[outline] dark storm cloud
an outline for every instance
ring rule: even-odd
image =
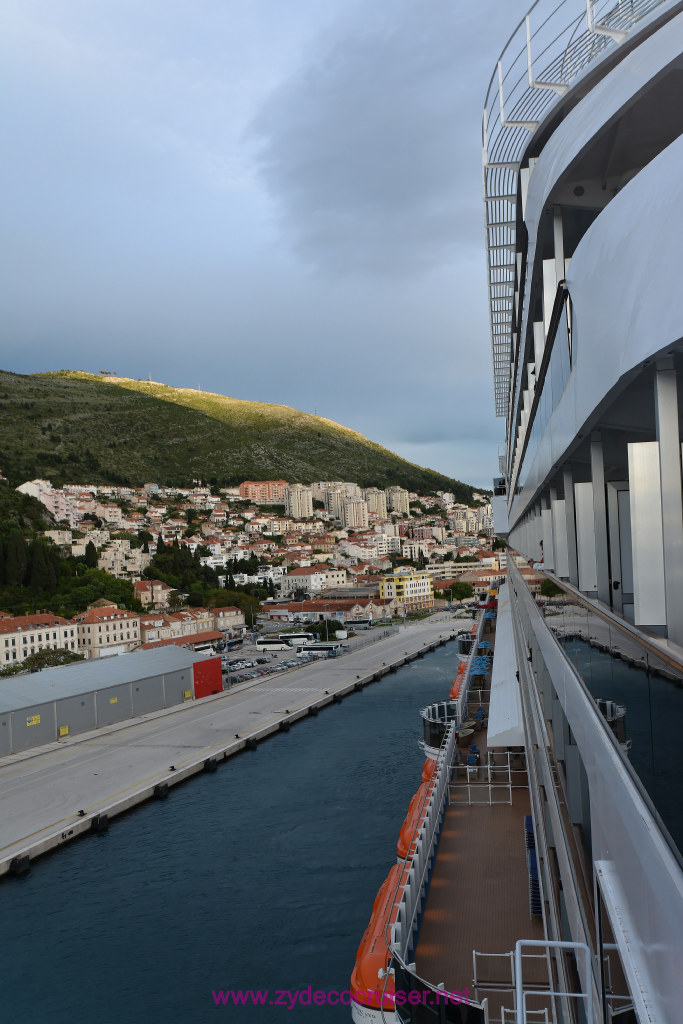
[[[456,260],[461,247],[481,246],[483,215],[475,184],[480,178],[479,122],[487,72],[493,54],[482,30],[484,21],[481,8],[470,22],[459,4],[438,0],[430,4],[401,0],[385,12],[383,22],[364,29],[357,27],[332,41],[320,40],[315,60],[282,85],[261,110],[251,127],[259,142],[259,164],[264,183],[281,211],[284,231],[294,249],[307,263],[336,272],[415,273]]]

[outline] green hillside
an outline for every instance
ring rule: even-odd
[[[13,486],[30,478],[47,477],[56,485],[67,483],[102,483],[140,485],[148,481],[182,487],[197,478],[224,486],[237,484],[245,479],[279,478],[305,483],[321,479],[352,480],[366,487],[399,485],[421,492],[452,490],[463,502],[471,499],[472,487],[408,462],[356,432],[331,421],[279,405],[245,401],[189,389],[179,389],[152,382],[66,371],[22,376],[0,370],[0,469]]]

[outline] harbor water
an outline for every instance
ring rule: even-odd
[[[261,745],[228,761],[214,774],[199,776],[172,791],[166,802],[148,804],[113,822],[107,833],[82,839],[36,862],[27,878],[5,880],[0,886],[0,922],[4,947],[0,965],[3,1024],[162,1024],[201,1024],[205,1021],[348,1023],[351,1011],[345,1005],[282,1005],[278,992],[345,991],[378,888],[395,860],[396,841],[410,798],[419,785],[423,758],[416,745],[421,733],[420,706],[446,697],[459,662],[455,643],[450,643]],[[213,992],[237,991],[246,1005],[217,1005]],[[254,1005],[251,993],[266,993],[264,1005]]]

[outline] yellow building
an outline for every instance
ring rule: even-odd
[[[434,594],[432,581],[428,573],[406,566],[397,568],[394,572],[384,577],[380,582],[380,599],[395,599],[404,605],[406,613],[417,610],[429,609],[434,607]]]

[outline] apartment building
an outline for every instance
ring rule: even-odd
[[[313,518],[313,497],[311,488],[300,484],[293,484],[285,488],[285,510],[287,515],[295,519]]]
[[[428,573],[415,570],[409,567],[399,567],[392,573],[384,577],[380,583],[380,598],[384,600],[395,599],[405,607],[406,612],[434,608],[434,594],[432,581]]]
[[[233,632],[242,629],[245,625],[245,617],[243,611],[235,606],[224,606],[210,609],[214,619],[214,628],[226,632]]]
[[[425,572],[416,570],[407,566],[402,566],[382,578],[379,585],[380,598],[384,600],[396,599],[400,602],[406,611],[416,610],[422,607],[431,607],[433,603],[433,588],[431,579]]]
[[[170,595],[174,589],[162,581],[156,580],[141,580],[133,584],[135,595],[141,603],[144,608],[162,608],[167,607]]]
[[[99,556],[97,566],[111,575],[120,578],[125,578],[131,575],[139,576],[151,562],[151,554],[142,550],[142,548],[131,547],[130,541],[122,538],[111,539]]]
[[[375,488],[368,488],[363,490],[363,497],[367,503],[369,513],[375,515],[380,519],[388,519],[387,498],[385,491]]]
[[[343,502],[341,519],[344,529],[365,530],[368,526],[368,505],[366,501],[361,498],[346,498]]]
[[[0,666],[5,667],[23,663],[26,657],[45,649],[52,650],[65,649],[76,652],[78,648],[77,629],[73,622],[52,613],[39,613],[20,616],[8,616],[0,619]]]
[[[330,516],[341,522],[343,517],[343,506],[347,496],[346,492],[343,488],[339,487],[324,491],[324,497],[325,507]]]
[[[92,659],[125,653],[133,650],[140,645],[140,617],[138,613],[131,612],[111,606],[90,609],[74,617],[78,633],[78,648],[88,659]]]
[[[280,593],[285,597],[300,589],[308,593],[317,593],[328,588],[346,586],[348,581],[347,573],[345,568],[319,565],[314,567],[304,567],[292,569],[286,576],[281,577],[279,584]]]
[[[409,514],[409,493],[406,489],[396,486],[392,486],[386,490],[386,494],[387,504],[389,511],[406,514]]]
[[[248,499],[260,504],[263,503],[284,503],[286,488],[289,486],[287,481],[283,480],[271,480],[269,481],[245,481],[239,485],[239,493],[241,498]]]

